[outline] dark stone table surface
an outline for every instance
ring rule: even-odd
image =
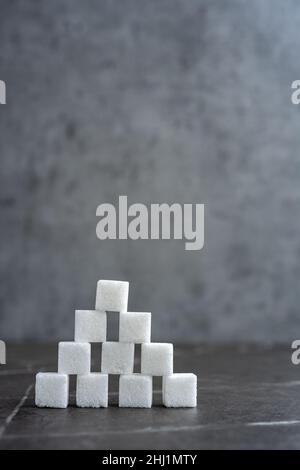
[[[48,409],[39,409],[34,406],[34,376],[37,371],[55,371],[57,360],[57,345],[7,345],[7,365],[0,367],[0,449],[217,449],[300,449],[300,366],[292,366],[290,345],[263,348],[254,345],[218,346],[205,345],[197,346],[176,346],[174,352],[175,372],[195,372],[198,376],[198,407],[194,409],[167,409],[161,406],[161,384],[158,378],[154,380],[154,405],[152,409],[119,409],[117,405],[117,393],[118,377],[110,376],[109,402],[111,406],[106,409],[80,409],[75,407],[75,377],[71,377],[70,405],[66,410]],[[93,346],[93,371],[98,369],[100,350]],[[134,369],[139,371],[139,356]]]

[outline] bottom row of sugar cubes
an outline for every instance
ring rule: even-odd
[[[169,375],[163,377],[163,404],[167,407],[195,407],[197,404],[197,378],[195,374],[187,373],[178,373]],[[60,373],[38,373],[36,379],[36,404],[38,407],[67,408],[69,399],[69,379],[68,375]],[[119,381],[119,407],[151,408],[152,404],[152,376],[140,374],[130,374],[126,375],[121,375]],[[76,405],[80,407],[99,408],[108,406],[108,375],[101,373],[89,373],[89,374],[77,376],[76,400]]]

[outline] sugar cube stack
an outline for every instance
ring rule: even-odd
[[[58,344],[58,372],[41,372],[36,375],[35,400],[37,407],[62,408],[67,408],[69,400],[69,375],[76,375],[76,406],[86,408],[106,408],[108,404],[108,393],[109,375],[119,375],[119,407],[142,408],[151,408],[153,395],[152,384],[152,376],[162,376],[162,387],[163,405],[169,408],[188,407],[197,407],[197,378],[195,374],[189,373],[173,373],[173,345],[169,343],[159,343],[151,342],[151,312],[128,312],[128,303],[129,283],[124,281],[99,280],[97,284],[95,310],[75,310],[75,317],[74,341],[63,341]],[[107,316],[111,312],[119,312],[119,341],[107,341]],[[98,358],[98,372],[91,372],[91,343],[102,343],[101,364]],[[135,344],[141,344],[141,373],[134,373],[134,364]]]

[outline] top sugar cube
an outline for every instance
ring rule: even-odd
[[[96,310],[105,311],[126,312],[128,305],[128,299],[129,283],[125,281],[99,280],[97,284],[96,303]]]

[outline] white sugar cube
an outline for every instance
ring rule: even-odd
[[[91,354],[91,347],[90,343],[78,342],[60,342],[58,352],[58,372],[64,374],[87,374],[90,372]]]
[[[138,374],[132,374],[128,375],[121,375],[119,382],[119,407],[132,407],[151,408],[152,404],[152,377],[150,376]]]
[[[127,312],[125,313],[120,313],[119,334],[119,341],[124,342],[130,342],[138,344],[143,343],[150,343],[151,339],[151,312]]]
[[[102,353],[101,370],[103,373],[114,374],[129,374],[133,372],[134,362],[134,344],[130,343],[110,342],[104,342],[102,345]]]
[[[108,375],[100,373],[89,373],[91,374],[77,376],[76,399],[76,405],[79,407],[89,407],[93,408],[106,407],[108,406]]]
[[[197,407],[197,375],[190,373],[176,373],[171,375],[163,377],[163,404],[167,407]]]
[[[52,373],[39,373],[36,375],[35,396],[35,402],[36,406],[40,407],[61,408],[65,408],[68,406],[69,390],[69,379],[68,375],[64,374]]]
[[[93,310],[75,310],[75,342],[102,342],[106,341],[106,337],[107,321],[106,314],[107,313]]]
[[[106,311],[127,312],[128,300],[129,283],[124,281],[99,280],[97,284],[96,303],[96,310],[102,311]]]
[[[141,373],[147,375],[157,376],[161,376],[168,375],[173,373],[173,344],[165,343],[143,343],[141,349]]]

